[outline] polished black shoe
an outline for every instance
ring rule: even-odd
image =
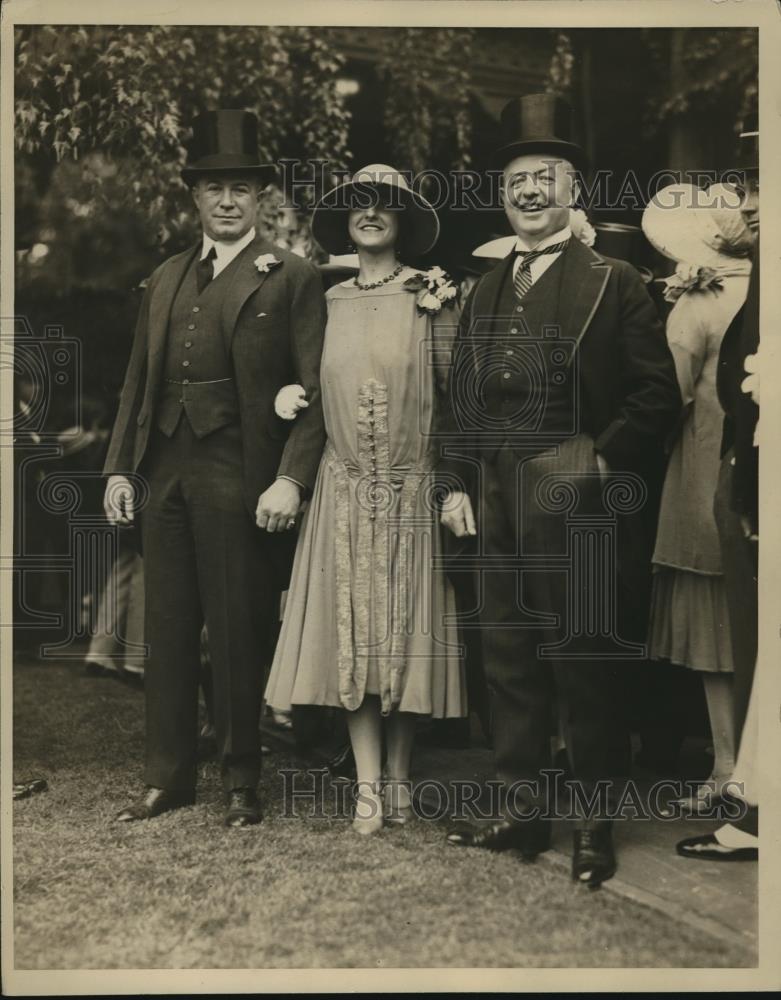
[[[260,823],[262,819],[261,808],[255,790],[251,788],[239,788],[231,790],[228,794],[228,805],[225,818],[225,825],[234,828],[246,827]]]
[[[355,780],[357,776],[355,760],[351,744],[348,742],[340,746],[327,760],[325,765],[331,777],[336,778]]]
[[[551,836],[551,827],[549,821],[538,819],[524,821],[511,821],[506,819],[483,826],[479,826],[463,823],[452,828],[447,837],[448,843],[458,846],[480,848],[497,852],[514,849],[520,851],[524,859],[530,861],[550,848]]]
[[[575,830],[572,863],[572,879],[593,889],[597,888],[615,874],[617,867],[612,838],[612,831],[610,825],[606,823],[592,829]]]
[[[752,847],[733,848],[721,844],[713,834],[709,834],[683,839],[676,844],[676,851],[680,856],[713,861],[758,861],[758,848]]]
[[[167,811],[191,805],[195,802],[195,790],[186,792],[176,791],[169,791],[154,787],[148,787],[145,793],[117,814],[116,821],[125,822],[145,820],[153,818]]]

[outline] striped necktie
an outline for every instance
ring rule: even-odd
[[[532,261],[543,255],[560,253],[565,250],[569,242],[568,239],[540,250],[523,251],[517,250],[514,254],[520,258],[520,264],[514,278],[514,286],[517,297],[521,300],[532,286],[532,281],[530,267]]]

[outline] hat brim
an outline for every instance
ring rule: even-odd
[[[200,179],[210,176],[248,176],[256,176],[262,182],[264,186],[276,179],[277,173],[275,165],[271,164],[257,164],[248,166],[213,166],[207,167],[187,166],[182,169],[181,176],[186,185],[192,186]]]
[[[521,140],[504,145],[495,151],[491,157],[491,166],[495,169],[503,169],[512,160],[520,156],[533,154],[548,153],[553,157],[569,161],[577,170],[584,171],[588,168],[588,159],[584,151],[579,145],[563,140],[547,139]]]
[[[692,193],[698,190],[692,185],[671,185],[656,194],[644,211],[641,221],[641,228],[647,239],[660,254],[678,263],[715,267],[723,266],[730,258],[712,247],[704,239],[702,230],[693,212],[707,212],[706,208],[692,208]]]
[[[439,236],[440,223],[436,212],[426,199],[414,191],[383,182],[351,181],[334,188],[323,196],[314,208],[311,223],[312,234],[323,249],[334,255],[349,253],[348,217],[351,210],[369,207],[372,201],[376,202],[380,196],[391,194],[393,207],[403,211],[411,220],[405,240],[405,251],[413,257],[421,256],[433,248]]]

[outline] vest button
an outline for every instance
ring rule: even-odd
[[[182,362],[183,367],[189,367],[190,363],[188,360],[186,360]]]
[[[514,351],[512,349],[508,349],[506,352],[507,357],[508,356],[512,356],[514,355]]]
[[[196,329],[196,325],[192,323],[187,325],[188,330],[194,330]]]
[[[518,329],[517,327],[513,327],[510,331],[511,334],[518,334]]]
[[[505,379],[509,379],[511,377],[511,373],[509,372],[504,372],[503,374],[503,378]]]
[[[520,305],[516,307],[516,312],[521,313],[523,312],[523,306],[520,306]],[[197,311],[197,307],[195,307],[196,309]]]
[[[189,385],[189,379],[184,379],[182,384],[185,385]]]
[[[185,341],[185,348],[189,348],[188,349],[192,347],[192,341],[188,340],[189,341]]]
[[[196,305],[197,306],[193,306],[192,311],[193,313],[197,313],[200,311],[200,307]]]

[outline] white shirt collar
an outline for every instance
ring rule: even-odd
[[[230,261],[255,239],[256,232],[253,226],[245,235],[238,240],[233,242],[224,242],[216,241],[204,233],[203,236],[203,242],[200,259],[204,259],[207,255],[212,247],[214,247],[218,261]]]
[[[567,225],[560,230],[543,239],[535,245],[531,246],[519,236],[516,236],[516,240],[514,249],[525,252],[532,250],[541,250],[571,238],[571,227]]]

